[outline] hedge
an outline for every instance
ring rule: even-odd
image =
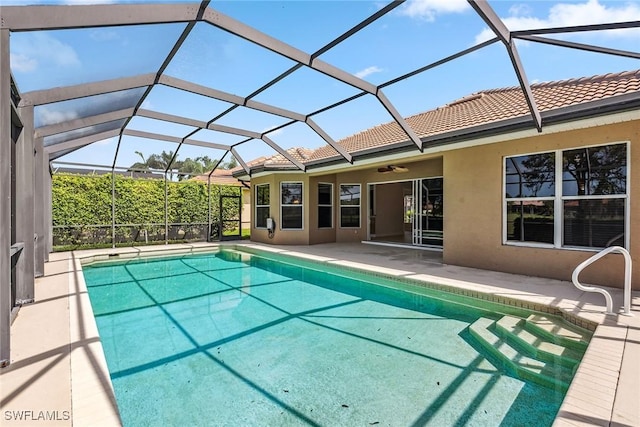
[[[52,222],[54,229],[54,247],[103,246],[112,244],[112,175],[80,175],[59,173],[52,177]],[[115,175],[115,206],[116,244],[147,243],[165,240],[165,181],[158,179],[132,178]],[[199,181],[182,181],[178,182],[167,182],[167,213],[169,226],[169,240],[176,241],[206,240],[209,203],[207,196],[207,184]],[[219,217],[219,205],[220,195],[239,195],[238,187],[211,185],[211,204],[212,222],[216,222]],[[237,217],[234,207],[229,204],[223,208],[223,218]]]

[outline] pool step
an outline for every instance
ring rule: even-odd
[[[526,320],[509,316],[505,316],[498,320],[487,318],[480,318],[469,326],[469,332],[479,345],[493,357],[489,359],[497,367],[506,371],[518,377],[547,387],[566,392],[573,376],[573,372],[581,357],[579,352],[551,342],[544,337],[531,332],[525,329]]]
[[[544,337],[550,341],[568,348],[574,349],[583,353],[585,352],[592,334],[590,331],[584,330],[554,317],[550,317],[540,314],[532,314],[526,320],[524,328],[535,334]]]
[[[226,261],[238,262],[242,262],[246,263],[251,260],[251,254],[233,249],[229,248],[225,248],[224,250],[218,252],[215,256]]]
[[[578,364],[582,357],[583,352],[566,347],[547,340],[547,338],[531,332],[525,328],[526,320],[511,316],[504,316],[495,323],[495,330],[496,334],[503,338],[508,342],[528,355],[543,361],[557,363],[572,369]]]

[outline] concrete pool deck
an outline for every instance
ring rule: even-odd
[[[495,272],[442,264],[442,257],[438,252],[363,244],[325,244],[309,246],[270,246],[248,243],[237,243],[240,245],[396,276],[422,280],[458,289],[467,295],[482,294],[484,298],[512,303],[532,308],[547,307],[559,310],[576,322],[595,327],[595,332],[556,419],[555,426],[640,426],[640,292],[634,292],[632,300],[632,316],[606,316],[603,295],[581,292],[569,282]],[[0,370],[0,415],[3,426],[117,426],[120,421],[105,361],[80,268],[80,259],[98,254],[180,250],[185,251],[215,248],[217,244],[198,243],[194,244],[78,251],[51,254],[43,277],[36,279],[36,302],[22,307],[11,329],[11,366]],[[622,305],[622,290],[611,289],[615,308]]]

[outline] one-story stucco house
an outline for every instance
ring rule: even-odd
[[[307,245],[331,242],[382,242],[443,250],[443,263],[568,280],[578,264],[606,246],[619,245],[629,250],[634,261],[633,289],[640,289],[640,212],[634,203],[640,199],[640,186],[633,185],[634,165],[640,164],[640,70],[531,85],[544,127],[537,130],[520,86],[478,92],[433,110],[405,118],[422,143],[419,148],[395,122],[380,125],[339,141],[340,146],[353,157],[350,163],[329,145],[316,149],[290,149],[288,153],[307,168],[302,172],[280,154],[251,164],[252,240],[263,243]],[[624,279],[623,257],[611,254],[583,272],[583,282],[621,287]],[[241,180],[250,177],[243,169],[233,174]],[[266,226],[273,223],[272,233]]]

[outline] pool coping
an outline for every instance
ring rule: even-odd
[[[71,418],[68,423],[60,422],[51,425],[120,425],[119,415],[102,347],[82,274],[82,264],[91,260],[98,261],[116,258],[108,254],[119,254],[118,259],[129,259],[156,253],[160,256],[209,251],[225,246],[251,252],[271,253],[344,268],[410,283],[429,283],[432,288],[528,309],[560,315],[571,322],[595,331],[593,337],[566,395],[553,426],[608,425],[627,426],[640,425],[640,412],[637,403],[640,392],[640,371],[637,362],[640,358],[640,295],[635,291],[632,303],[634,317],[604,316],[604,305],[592,302],[586,304],[579,301],[580,293],[576,292],[576,299],[563,298],[559,299],[535,293],[444,277],[401,269],[385,267],[337,257],[318,255],[312,246],[289,248],[268,246],[252,243],[232,243],[210,244],[195,244],[77,251],[63,254],[51,254],[62,262],[67,261],[66,272],[55,273],[68,280],[69,373]],[[612,289],[615,301],[621,298],[619,290]],[[40,287],[47,277],[36,280]],[[33,308],[25,305],[21,311]]]

